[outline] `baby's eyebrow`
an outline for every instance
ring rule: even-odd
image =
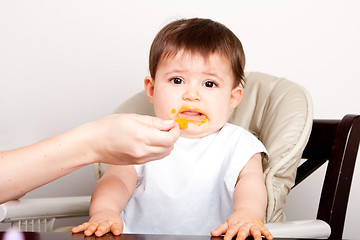
[[[224,79],[217,74],[212,72],[202,72],[203,74],[211,76],[216,78],[217,80],[224,81]]]
[[[167,72],[165,72],[165,75],[170,75],[180,73],[180,74],[186,72],[186,70],[177,69],[173,69]]]

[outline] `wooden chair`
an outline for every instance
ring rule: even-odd
[[[317,218],[326,222],[331,226],[331,234],[329,239],[342,239],[345,218],[352,180],[360,139],[360,115],[347,115],[341,120],[314,120],[310,138],[303,153],[303,158],[308,160],[298,167],[294,188],[307,177],[327,161],[328,163],[317,214]]]

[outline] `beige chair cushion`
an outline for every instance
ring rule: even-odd
[[[313,111],[311,99],[305,89],[298,85],[286,79],[275,77],[260,73],[249,73],[247,76],[247,83],[244,92],[243,100],[235,110],[229,121],[232,123],[237,124],[247,129],[261,140],[269,152],[269,161],[263,161],[263,166],[268,194],[268,204],[265,219],[266,222],[277,222],[285,220],[283,210],[287,196],[291,188],[294,184],[297,168],[301,159],[302,154],[310,135],[312,124]]]
[[[268,204],[265,218],[265,222],[279,222],[285,220],[283,210],[286,200],[288,194],[295,181],[296,171],[300,161],[302,153],[308,140],[311,131],[312,123],[312,105],[311,100],[307,92],[300,86],[288,80],[256,72],[246,73],[246,84],[242,101],[230,116],[229,122],[239,125],[247,129],[260,139],[268,150],[270,158],[263,160],[264,173],[268,195]],[[144,92],[140,92],[120,105],[113,113],[135,113],[155,116],[152,104],[148,101]],[[95,168],[97,178],[98,180],[105,170],[105,166],[99,163]]]

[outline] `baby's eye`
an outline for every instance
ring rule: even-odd
[[[183,80],[181,78],[175,77],[171,79],[171,82],[175,84],[183,84]]]
[[[205,87],[209,88],[213,88],[217,86],[217,84],[215,82],[211,81],[206,81],[204,84]]]

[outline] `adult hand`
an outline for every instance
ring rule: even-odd
[[[130,164],[141,164],[150,161],[160,159],[168,155],[172,151],[174,144],[180,135],[180,130],[177,124],[171,120],[163,120],[155,117],[133,114],[114,114],[93,123],[92,128],[94,135],[92,149],[94,149],[98,157],[98,162],[102,162],[110,164],[117,164],[121,165]]]
[[[0,203],[23,196],[25,193],[61,177],[86,165],[98,162],[121,165],[134,164],[139,164],[154,160],[160,159],[168,155],[171,151],[180,134],[180,130],[177,124],[172,121],[165,121],[154,117],[131,114],[116,114],[97,121],[85,124],[63,133],[28,146],[12,150],[0,151],[0,161],[1,165],[0,178]]]

